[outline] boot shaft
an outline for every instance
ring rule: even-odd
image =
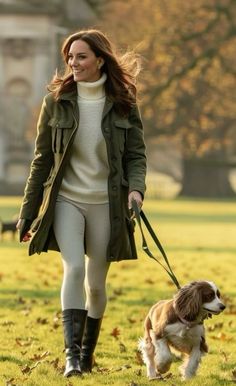
[[[86,354],[91,354],[93,353],[97,343],[101,327],[102,322],[102,318],[96,319],[88,316],[86,321],[83,339],[82,344],[82,348],[83,352],[86,352]]]
[[[73,375],[81,375],[80,358],[81,350],[81,346],[83,337],[87,314],[87,310],[73,309],[67,309],[62,312],[62,320],[64,332],[65,349],[66,357],[66,362],[64,376],[69,377]]]
[[[100,330],[102,322],[102,318],[98,319],[90,318],[92,317],[87,317],[87,318],[82,345],[81,353],[80,358],[80,365],[82,372],[91,372],[94,362],[94,358],[93,354],[98,340]]]
[[[67,309],[63,311],[62,312],[62,320],[64,332],[65,349],[71,349],[76,348],[80,349],[81,347],[84,331],[86,320],[87,315],[87,311],[86,310],[76,309]]]

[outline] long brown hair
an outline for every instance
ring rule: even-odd
[[[65,40],[61,51],[65,66],[64,72],[62,75],[56,74],[48,86],[48,88],[53,94],[56,100],[60,99],[61,94],[72,91],[76,89],[76,83],[73,79],[72,71],[68,63],[68,56],[71,44],[77,40],[82,40],[86,42],[97,57],[101,57],[105,60],[101,70],[107,74],[107,80],[105,83],[105,91],[107,96],[114,102],[117,109],[125,114],[129,111],[132,106],[136,101],[137,88],[136,87],[136,78],[140,70],[140,58],[133,52],[127,52],[121,55],[115,52],[109,39],[105,35],[104,33],[96,29],[89,29],[77,32],[71,35]]]

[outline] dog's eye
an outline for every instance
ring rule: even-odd
[[[221,295],[219,290],[217,290],[216,294],[219,299],[221,296]]]
[[[203,294],[203,302],[209,302],[213,300],[215,296],[215,293],[214,292],[210,292],[212,293]]]

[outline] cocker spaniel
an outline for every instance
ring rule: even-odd
[[[187,380],[195,375],[201,360],[202,355],[208,352],[208,349],[205,338],[204,320],[223,311],[226,308],[220,298],[220,292],[214,283],[209,281],[193,281],[181,288],[177,293],[172,300],[162,300],[155,304],[150,310],[144,322],[144,337],[139,339],[139,346],[147,371],[147,377],[150,379],[158,378],[158,375],[165,373],[170,369],[173,355],[171,351],[171,347],[185,355],[186,359],[184,363],[180,368],[183,380]]]

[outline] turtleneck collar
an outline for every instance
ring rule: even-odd
[[[100,99],[104,97],[105,97],[105,89],[104,85],[107,78],[107,77],[106,73],[103,73],[101,77],[97,81],[93,82],[84,82],[86,81],[77,82],[77,87],[78,95],[79,99],[93,100]]]

